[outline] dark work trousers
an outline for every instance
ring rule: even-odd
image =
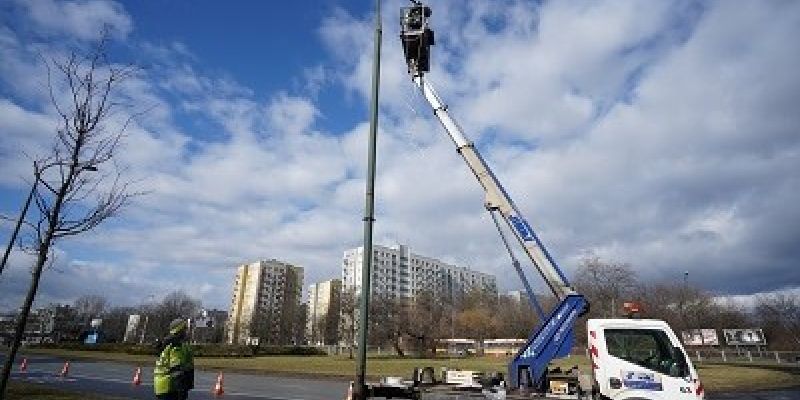
[[[155,396],[160,400],[187,400],[188,398],[188,391],[184,391],[186,392],[173,392],[161,395]]]

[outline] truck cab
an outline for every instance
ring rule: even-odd
[[[704,390],[694,366],[684,350],[679,340],[666,322],[658,320],[612,319],[591,319],[587,321],[588,345],[592,370],[593,394],[595,399],[628,400],[641,399],[664,400],[695,400],[704,398]]]

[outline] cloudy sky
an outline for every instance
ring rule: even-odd
[[[633,264],[642,279],[680,281],[687,270],[691,281],[721,295],[742,295],[800,287],[800,77],[800,2],[792,1],[483,1],[437,0],[431,3],[437,39],[429,78],[569,276],[587,254]],[[371,3],[340,0],[225,4],[213,2],[0,1],[0,213],[15,216],[30,186],[30,164],[23,154],[40,154],[52,139],[56,120],[47,93],[43,58],[58,57],[96,40],[103,24],[112,28],[111,59],[141,65],[141,72],[121,89],[137,108],[150,110],[130,127],[119,161],[147,195],[138,198],[117,218],[87,234],[59,242],[55,266],[45,273],[38,302],[69,302],[83,293],[105,294],[114,304],[129,304],[179,288],[201,298],[206,306],[227,308],[236,264],[271,257],[305,266],[306,284],[339,276],[342,252],[361,243],[371,51]],[[520,288],[483,205],[482,192],[407,77],[398,38],[398,0],[385,1],[377,187],[376,243],[408,243],[415,252],[496,274],[503,290]],[[0,309],[18,308],[28,282],[31,258],[16,251],[0,280]],[[0,238],[6,244],[12,225],[3,222]]]

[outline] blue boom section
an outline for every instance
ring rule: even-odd
[[[570,352],[574,343],[574,334],[573,327],[578,317],[582,315],[588,304],[584,296],[577,294],[570,294],[555,308],[544,322],[540,324],[529,338],[526,344],[517,354],[509,367],[509,382],[511,388],[519,388],[521,377],[525,376],[526,385],[539,389],[543,389],[543,381],[549,362],[556,358],[566,357]]]

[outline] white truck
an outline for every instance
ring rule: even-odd
[[[412,5],[401,9],[401,38],[408,71],[414,83],[420,90],[462,157],[485,191],[485,206],[492,216],[517,272],[525,287],[531,304],[542,320],[508,366],[508,373],[503,382],[511,397],[513,392],[536,396],[625,400],[695,400],[704,398],[704,390],[696,371],[676,335],[665,322],[656,320],[614,319],[589,319],[587,328],[592,374],[554,373],[549,367],[551,360],[569,355],[575,342],[573,329],[576,319],[588,311],[588,303],[584,296],[576,292],[473,144],[465,135],[425,76],[429,72],[430,46],[434,44],[434,34],[428,25],[432,10],[416,0],[411,0]],[[514,256],[498,218],[503,219],[542,278],[560,302],[546,315],[536,300],[525,274]]]
[[[703,386],[691,361],[686,354],[679,340],[666,322],[658,320],[614,319],[589,319],[587,323],[588,342],[592,371],[590,383],[591,387],[583,391],[597,399],[631,400],[636,399],[667,400],[676,400],[703,399],[705,394]]]

